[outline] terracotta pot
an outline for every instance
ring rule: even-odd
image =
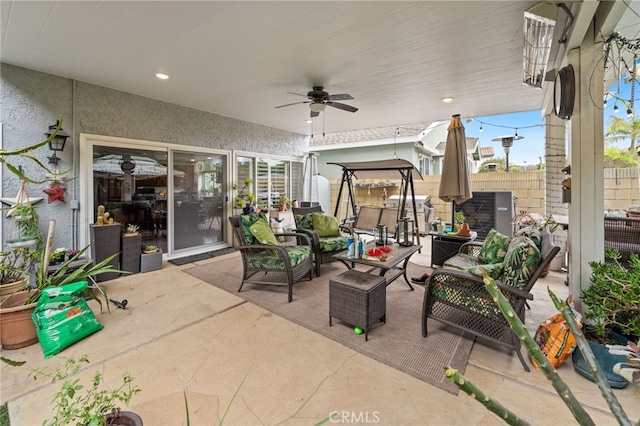
[[[4,300],[10,295],[17,292],[25,289],[28,278],[23,278],[25,279],[20,280],[10,283],[0,285],[0,301]]]
[[[279,206],[279,210],[282,212],[286,211],[286,204],[280,204]]]
[[[37,303],[25,304],[31,294],[29,291],[20,291],[8,297],[0,308],[0,340],[3,349],[17,349],[32,345],[38,342],[35,326],[32,319],[32,314]]]
[[[460,236],[469,236],[470,234],[470,229],[468,223],[463,223],[457,234]]]
[[[116,415],[108,414],[104,416],[108,425],[133,426],[143,426],[143,422],[140,416],[133,412],[127,411],[121,411]]]

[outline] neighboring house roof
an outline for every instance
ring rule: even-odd
[[[467,137],[466,138],[466,146],[467,152],[474,152],[476,149],[478,144],[479,138]],[[442,141],[436,145],[435,149],[439,152],[440,152],[440,155],[444,155],[446,143],[446,141]]]
[[[321,146],[343,144],[358,142],[362,142],[387,139],[402,138],[404,139],[414,137],[417,142],[430,123],[416,123],[399,126],[393,126],[334,133],[329,133],[324,136],[315,134],[309,140],[309,144],[311,148]]]
[[[480,156],[481,158],[492,157],[494,156],[494,148],[492,147],[480,147],[479,150]]]

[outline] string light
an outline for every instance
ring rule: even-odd
[[[617,107],[617,103],[616,103],[613,108],[613,112],[617,114],[619,110],[618,105]]]
[[[479,122],[480,126],[478,130],[479,132],[483,132],[483,127],[484,125],[502,128],[508,129],[515,130],[515,135],[517,138],[518,134],[518,129],[525,129],[534,128],[545,127],[545,124],[540,124],[527,126],[523,126],[517,127],[501,125],[484,122],[475,118],[474,119],[474,120]]]
[[[629,107],[626,112],[627,112],[627,116],[628,118],[632,118],[634,114],[633,113],[633,112]]]

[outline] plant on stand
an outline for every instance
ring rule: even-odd
[[[291,199],[288,197],[286,193],[282,192],[279,196],[278,203],[279,201],[279,207],[280,211],[286,211],[286,207],[291,203]]]
[[[65,425],[72,424],[93,426],[104,425],[142,425],[142,421],[138,415],[134,413],[120,410],[119,404],[128,405],[134,395],[142,391],[133,383],[133,379],[127,372],[123,375],[121,384],[114,388],[108,388],[101,373],[96,371],[89,387],[80,383],[80,379],[74,377],[89,361],[86,355],[77,359],[72,357],[67,359],[63,368],[50,372],[45,368],[33,369],[29,375],[35,379],[42,378],[50,378],[53,384],[60,382],[61,386],[51,402],[55,410],[55,416],[49,421],[45,421],[44,425]]]
[[[155,245],[149,244],[147,244],[143,246],[143,252],[146,254],[154,253],[158,251],[158,247]]]
[[[134,224],[128,224],[125,229],[124,232],[124,236],[128,237],[137,236],[139,233],[139,226]]]
[[[31,269],[37,256],[36,251],[30,248],[24,247],[0,252],[0,296],[7,296],[11,294],[25,289],[29,272]]]
[[[248,190],[253,186],[253,179],[248,178],[244,180],[244,185],[234,197],[234,208],[238,209],[242,209],[244,214],[249,214],[255,212],[256,194]],[[238,191],[238,185],[234,183],[232,187],[234,191]]]

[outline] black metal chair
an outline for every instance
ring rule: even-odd
[[[256,243],[248,244],[241,222],[240,216],[231,216],[229,220],[240,245],[236,248],[241,252],[243,263],[243,277],[238,292],[240,292],[245,283],[264,285],[275,285],[288,286],[288,302],[292,302],[292,293],[293,285],[308,274],[309,280],[312,280],[312,270],[313,266],[311,240],[307,235],[300,233],[282,233],[274,234],[278,237],[295,237],[297,244],[292,246],[269,245]]]

